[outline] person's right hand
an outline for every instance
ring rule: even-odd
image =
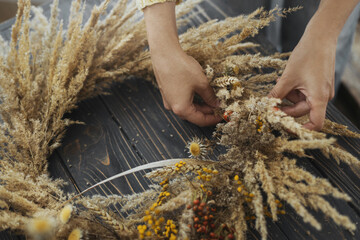
[[[173,48],[172,51],[167,51],[153,52],[151,53],[154,72],[163,100],[164,105],[167,110],[171,110],[181,118],[189,121],[199,126],[207,126],[214,125],[221,121],[221,117],[214,115],[214,108],[220,104],[219,103],[212,88],[203,72],[203,70],[199,63],[193,58],[189,56],[180,49],[182,48]],[[203,104],[193,103],[195,92],[203,99],[204,103]]]
[[[165,108],[172,111],[180,117],[193,123],[200,126],[207,126],[214,125],[221,121],[221,117],[214,115],[213,110],[218,105],[216,97],[213,90],[210,86],[201,66],[195,59],[189,56],[181,49],[178,37],[175,15],[175,2],[166,2],[164,3],[156,4],[149,6],[144,9],[144,13],[150,50],[154,73],[162,95]],[[193,103],[195,92],[203,98],[205,104],[197,104]]]

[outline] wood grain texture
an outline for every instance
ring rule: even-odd
[[[85,125],[75,125],[69,128],[61,148],[55,151],[50,160],[49,169],[52,176],[62,178],[70,183],[64,190],[71,192],[78,192],[99,181],[118,173],[142,164],[172,157],[184,157],[188,154],[184,150],[187,141],[195,136],[210,138],[213,128],[201,128],[180,119],[163,108],[160,92],[149,83],[143,80],[133,78],[122,84],[116,84],[109,90],[111,95],[98,97],[82,102],[77,109],[67,116],[75,120],[83,121]],[[318,160],[308,159],[299,159],[298,164],[315,175],[327,178],[332,184],[350,195],[353,199],[353,203],[347,203],[329,198],[328,200],[342,213],[348,215],[355,223],[359,222],[360,197],[359,184],[359,171],[343,164],[337,165],[334,160],[328,160],[314,150],[311,154]],[[279,221],[275,223],[267,219],[269,235],[269,239],[360,239],[358,230],[353,235],[334,224],[331,220],[324,218],[321,213],[311,212],[319,219],[323,226],[323,230],[319,232],[304,222],[289,206],[285,207],[287,215],[281,215]],[[236,0],[216,0],[204,2],[197,10],[200,14],[192,21],[192,25],[197,25],[209,19],[237,15],[241,11],[249,11],[262,1],[253,2],[245,8],[241,9],[247,3]],[[114,194],[130,194],[143,191],[151,182],[143,176],[145,171],[115,180],[89,192],[88,195],[99,194],[105,195]],[[359,158],[360,145],[358,140],[348,138],[338,137],[340,146]],[[348,126],[351,130],[360,132],[329,103],[327,115],[330,119]],[[274,47],[262,37],[258,37],[253,40],[262,44],[261,52],[265,54],[270,54],[274,52]],[[61,14],[66,20],[69,12],[70,1],[60,1]],[[0,33],[8,39],[11,20],[0,26]],[[259,234],[251,228],[247,235],[249,239],[260,239]],[[18,239],[4,233],[0,233],[0,239]],[[92,5],[101,1],[87,0],[87,12]],[[113,210],[120,214],[121,206],[114,206]],[[44,9],[45,14],[49,14],[49,6],[45,4]],[[253,224],[250,220],[249,227]]]

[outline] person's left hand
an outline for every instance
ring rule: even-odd
[[[282,76],[277,81],[277,83],[268,96],[271,97],[283,99],[285,98],[294,103],[295,105],[283,107],[282,111],[293,117],[300,117],[309,114],[309,122],[304,125],[305,128],[313,130],[321,130],[324,122],[327,104],[333,98],[334,94],[335,57],[336,49],[336,41],[328,40],[321,40],[307,31],[304,35],[292,53]]]

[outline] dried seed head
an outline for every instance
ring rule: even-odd
[[[70,234],[69,233],[68,240],[80,240],[82,238],[83,234],[81,229],[77,228],[75,228],[75,230],[74,228]]]
[[[70,205],[66,205],[61,211],[59,215],[60,221],[65,224],[66,223],[68,222],[71,217],[71,216],[73,209],[72,205],[68,204]]]
[[[30,234],[31,235],[38,238],[38,237],[42,237],[50,235],[54,228],[55,224],[55,223],[54,219],[50,218],[46,218],[40,217],[39,218],[35,218],[30,221],[28,225],[28,230]]]

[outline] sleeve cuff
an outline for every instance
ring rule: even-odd
[[[136,3],[139,10],[143,10],[146,7],[157,3],[172,2],[176,2],[176,4],[178,4],[183,0],[136,0]]]

